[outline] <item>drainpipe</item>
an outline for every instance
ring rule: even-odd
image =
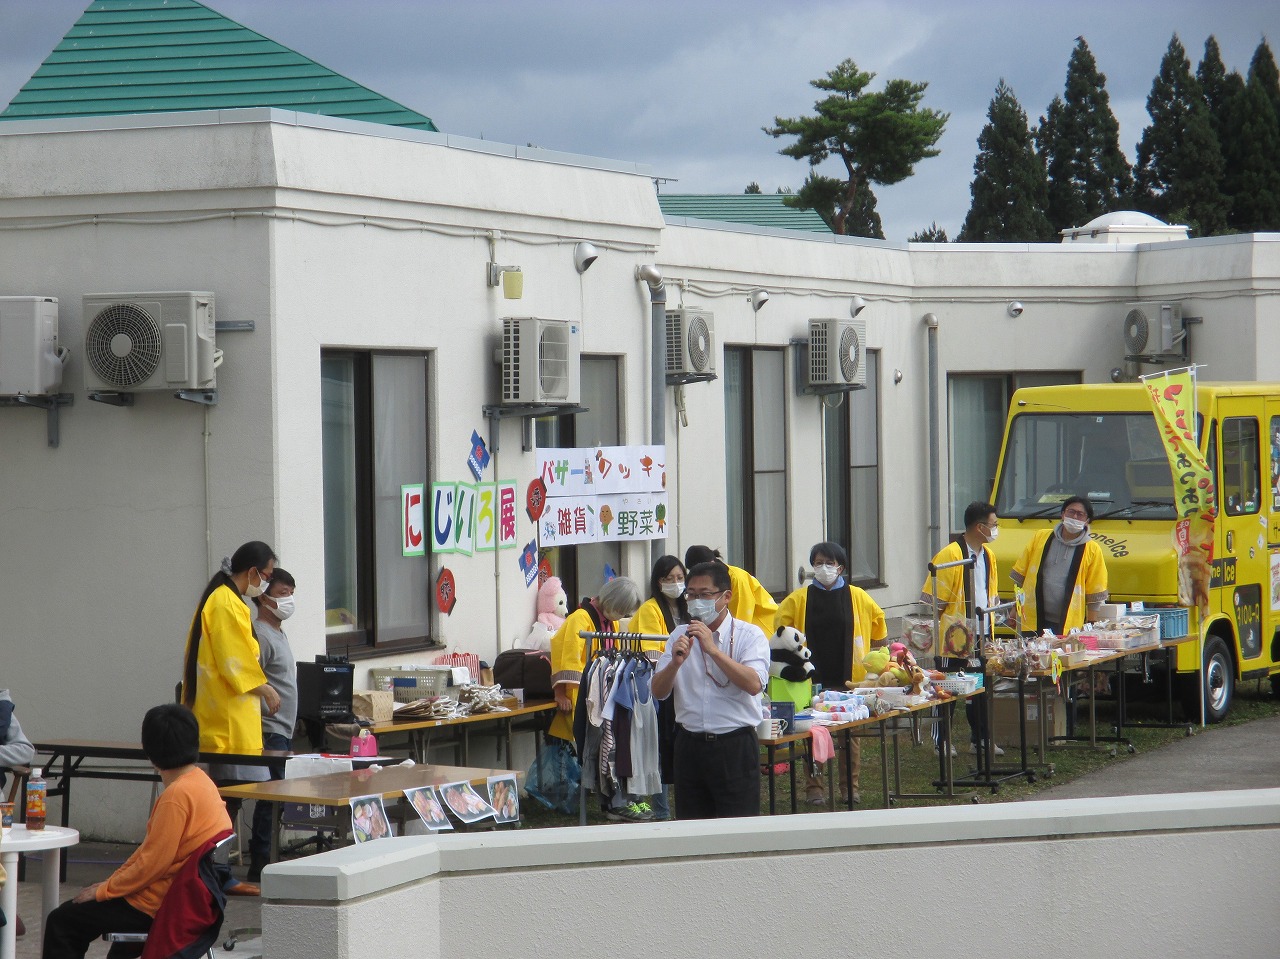
[[[654,445],[665,445],[666,406],[665,402],[666,333],[666,292],[661,273],[655,265],[646,264],[637,268],[635,277],[648,285],[651,305],[651,412],[650,443]],[[666,552],[664,541],[655,539],[651,543],[651,564]]]
[[[923,320],[927,328],[928,360],[928,406],[929,482],[929,524],[930,554],[935,555],[941,548],[940,503],[939,421],[938,377],[939,373],[937,334],[938,330],[938,317],[933,313],[925,313]]]

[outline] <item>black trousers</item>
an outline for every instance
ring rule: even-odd
[[[65,902],[50,913],[44,925],[42,959],[83,959],[89,946],[106,932],[148,932],[153,922],[152,917],[133,907],[125,899],[112,899],[104,901],[91,901],[83,903]],[[141,955],[142,944],[113,944],[108,954],[108,959],[130,959]]]
[[[759,815],[761,792],[758,739],[754,727],[746,727],[721,735],[690,732],[677,725],[674,745],[675,815],[680,820],[704,819]]]

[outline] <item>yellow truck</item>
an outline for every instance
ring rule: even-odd
[[[1178,603],[1178,561],[1172,538],[1175,516],[1173,478],[1144,387],[1140,384],[1041,386],[1016,391],[1011,402],[992,499],[1000,518],[1001,534],[993,546],[999,563],[1001,596],[1011,600],[1014,588],[1008,573],[1035,532],[1057,523],[1062,501],[1073,493],[1089,497],[1097,513],[1088,534],[1104,549],[1112,601],[1175,607]],[[1238,680],[1269,677],[1275,694],[1280,691],[1280,383],[1201,383],[1197,388],[1197,436],[1217,484],[1219,513],[1215,532],[1209,612],[1203,619],[1190,610],[1190,630],[1202,636],[1206,714],[1213,723],[1228,714]],[[1195,684],[1197,643],[1185,643],[1178,649],[1177,679],[1186,717],[1198,719],[1200,697]]]

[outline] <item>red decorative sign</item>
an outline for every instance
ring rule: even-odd
[[[542,478],[535,478],[528,486],[526,496],[526,509],[531,522],[537,523],[545,508],[547,497],[547,488]]]
[[[456,585],[454,574],[446,567],[442,567],[437,577],[435,588],[436,601],[438,609],[446,615],[450,615],[456,603]]]

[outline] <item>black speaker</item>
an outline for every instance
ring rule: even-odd
[[[325,721],[344,721],[351,714],[354,668],[351,663],[339,662],[297,662],[298,718]]]

